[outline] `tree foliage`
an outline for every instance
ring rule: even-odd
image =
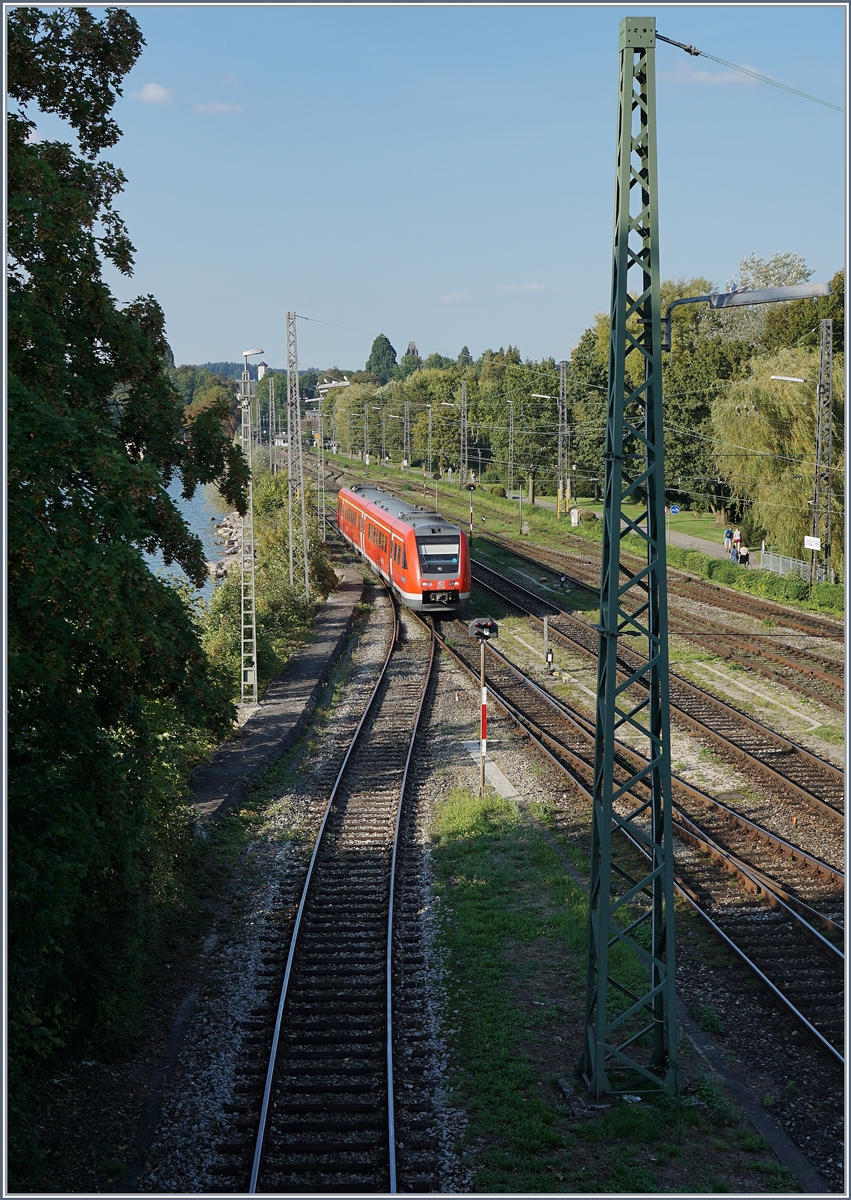
[[[364,369],[365,373],[374,377],[379,384],[386,384],[392,377],[397,365],[397,356],[394,348],[387,337],[382,333],[377,336],[373,342],[370,354]]]
[[[768,533],[772,549],[799,559],[803,557],[803,537],[811,532],[811,506],[814,484],[817,410],[816,387],[819,371],[819,353],[788,347],[775,355],[751,359],[748,377],[735,383],[718,398],[714,408],[715,451],[718,465],[742,509],[742,536],[755,543]],[[833,432],[832,565],[840,575],[843,563],[844,395],[843,359],[837,357],[833,369]],[[773,374],[806,379],[803,385],[770,379]]]
[[[9,11],[8,215],[9,219],[8,378],[9,544],[8,550],[9,982],[13,1071],[18,1081],[28,1054],[46,1054],[78,1031],[106,1042],[130,1030],[130,1000],[145,972],[144,957],[159,935],[187,852],[186,819],[179,802],[186,765],[204,744],[228,731],[233,713],[226,692],[208,668],[194,615],[184,596],[149,571],[142,552],[158,550],[197,584],[207,575],[202,550],[165,490],[175,476],[189,498],[199,483],[214,482],[233,507],[244,506],[245,463],[222,428],[229,406],[219,398],[188,414],[163,367],[170,359],[160,307],[150,295],[119,307],[102,278],[104,260],[130,275],[133,249],[114,203],[125,177],[96,155],[120,136],[109,111],[144,42],[135,20],[125,10],[108,8],[100,21],[87,9],[16,8]],[[34,140],[27,103],[67,119],[80,145]]]

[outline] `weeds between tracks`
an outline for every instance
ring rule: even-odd
[[[511,803],[488,792],[483,800],[457,789],[441,801],[434,829],[434,862],[442,912],[441,925],[450,979],[450,1039],[457,1068],[454,1097],[468,1112],[466,1156],[475,1169],[474,1191],[550,1192],[633,1191],[794,1191],[797,1187],[698,1064],[694,1054],[684,1047],[683,1064],[693,1094],[685,1101],[617,1102],[598,1116],[576,1122],[555,1081],[558,1075],[570,1077],[581,1047],[588,906],[582,890],[568,878],[545,834],[524,819]],[[585,860],[581,847],[567,843],[565,852],[578,864]],[[625,982],[638,965],[626,957],[620,966]]]

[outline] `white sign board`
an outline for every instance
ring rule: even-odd
[[[821,551],[821,541],[820,537],[806,536],[804,538],[804,548],[808,550]]]

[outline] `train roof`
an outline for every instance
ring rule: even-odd
[[[417,533],[444,534],[457,531],[459,526],[444,521],[439,513],[399,499],[377,487],[357,485],[347,488],[361,499],[384,510],[391,517],[412,526]]]

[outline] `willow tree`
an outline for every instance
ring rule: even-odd
[[[811,531],[816,449],[817,385],[820,356],[811,351],[786,349],[773,356],[751,359],[749,378],[731,383],[715,401],[712,414],[717,466],[741,509],[744,539],[754,542],[763,537],[773,550],[803,559],[803,537]],[[843,530],[844,430],[844,377],[842,356],[833,358],[833,473],[832,482],[833,528],[832,565],[840,577],[844,559]],[[802,383],[770,379],[775,374],[806,380]]]

